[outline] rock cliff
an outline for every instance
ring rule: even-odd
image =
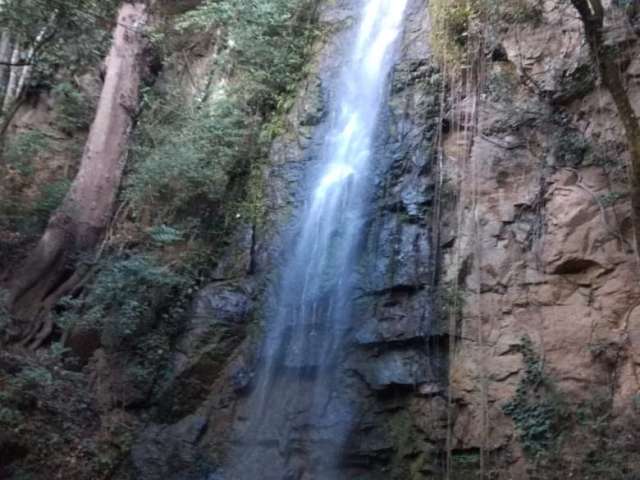
[[[462,300],[454,322],[456,333],[450,358],[451,446],[454,471],[479,470],[480,466],[494,478],[631,478],[638,469],[638,401],[637,348],[638,260],[634,253],[625,172],[628,159],[621,125],[610,95],[599,85],[578,18],[552,2],[546,2],[543,20],[507,27],[496,40],[492,61],[486,65],[486,90],[478,97],[470,96],[455,104],[449,114],[451,120],[472,118],[469,112],[478,104],[477,129],[461,120],[444,138],[444,177],[449,200],[442,208],[443,283],[454,286]],[[629,21],[617,16],[608,27],[611,42],[619,46],[621,64],[633,103],[638,106],[639,92],[635,69],[638,39]]]

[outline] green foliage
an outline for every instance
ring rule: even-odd
[[[9,407],[0,406],[0,425],[10,428],[14,428],[19,426],[24,420],[24,418],[20,411]]]
[[[544,364],[537,354],[529,337],[525,336],[521,339],[520,351],[523,356],[525,371],[517,388],[515,397],[503,406],[503,411],[513,419],[520,435],[520,441],[525,452],[531,456],[536,457],[548,451],[553,445],[558,433],[559,422],[562,416],[564,408],[553,387],[544,374]]]
[[[51,86],[57,73],[64,69],[72,75],[95,65],[104,57],[109,44],[110,33],[114,23],[116,9],[120,1],[114,0],[4,0],[0,6],[0,25],[8,29],[24,49],[25,56],[22,60],[32,60],[34,68],[30,86]],[[26,58],[26,53],[33,48],[33,59]]]
[[[245,222],[249,222],[255,225],[260,225],[264,218],[266,206],[266,202],[264,197],[265,181],[262,170],[261,165],[258,164],[253,166],[252,170],[248,176],[244,198],[238,208],[238,214]]]
[[[542,0],[492,0],[493,6],[493,11],[497,13],[499,18],[505,22],[519,24],[525,23],[537,25],[542,22],[544,13],[543,4]]]
[[[259,163],[274,135],[281,132],[281,117],[291,104],[290,99],[303,73],[303,69],[315,31],[311,26],[312,2],[308,0],[269,0],[258,2],[235,0],[208,1],[179,18],[178,33],[183,36],[222,31],[222,50],[216,54],[210,85],[193,101],[173,85],[161,93],[145,92],[143,110],[133,151],[133,166],[126,185],[125,194],[141,219],[154,217],[154,224],[191,224],[203,234],[215,233],[219,237],[236,218],[256,220],[262,216],[262,191],[264,184]]]
[[[42,227],[44,226],[52,213],[61,205],[64,198],[70,187],[71,183],[68,179],[63,179],[44,185],[32,208],[32,214]]]
[[[127,257],[115,258],[105,261],[85,300],[86,311],[79,318],[85,327],[95,328],[102,326],[105,330],[107,340],[112,346],[136,334],[142,323],[150,318],[170,295],[173,290],[184,287],[186,283],[185,278],[150,258],[138,255]]]
[[[628,16],[630,20],[634,20],[640,12],[640,6],[636,0],[613,0],[612,5],[625,11]]]
[[[29,203],[11,196],[4,204],[0,205],[0,224],[4,224],[4,227],[17,231],[25,235],[34,235],[39,234],[46,225],[50,216],[61,204],[70,185],[68,180],[65,179],[52,182],[44,185],[32,202]]]
[[[576,167],[582,164],[592,149],[591,145],[584,135],[575,129],[565,128],[560,131],[556,136],[555,161],[556,165],[564,167]]]
[[[179,25],[180,30],[210,30],[221,26],[225,31],[227,48],[221,58],[220,63],[233,65],[242,81],[242,91],[238,92],[243,98],[244,103],[257,112],[263,113],[275,110],[281,96],[292,93],[301,77],[302,70],[307,56],[307,48],[314,34],[310,26],[314,9],[312,0],[268,0],[257,2],[248,2],[244,0],[207,0],[197,9],[184,15]]]
[[[453,450],[451,453],[452,472],[451,472],[453,480],[472,480],[481,478],[480,474],[481,456],[479,450],[475,449],[470,449],[466,450]]]
[[[432,20],[431,37],[431,44],[437,59],[442,63],[457,65],[464,63],[468,60],[466,48],[472,23],[480,18],[484,4],[482,0],[432,0],[429,5]]]
[[[168,245],[176,243],[182,241],[184,237],[184,233],[177,229],[163,224],[158,226],[153,227],[149,230],[149,234],[153,242],[157,245]]]
[[[48,356],[53,364],[56,364],[62,361],[64,356],[71,351],[69,348],[65,347],[62,342],[53,342],[50,347],[48,352]]]
[[[599,201],[602,206],[607,207],[614,205],[620,200],[626,197],[627,195],[625,192],[611,191],[599,196]]]
[[[470,467],[474,468],[478,466],[480,462],[480,453],[477,451],[466,451],[458,452],[454,451],[452,456],[455,464],[462,467]]]
[[[148,97],[145,103],[146,108],[136,135],[136,144],[133,151],[133,170],[127,181],[125,194],[139,212],[149,205],[156,209],[154,216],[160,220],[171,220],[178,215],[182,217],[193,205],[214,203],[223,200],[233,165],[250,155],[250,146],[243,143],[248,135],[248,118],[239,106],[228,99],[221,99],[209,107],[188,101],[177,94],[162,98]]]
[[[3,155],[7,164],[16,169],[19,174],[29,177],[33,174],[33,167],[32,163],[38,154],[48,148],[49,142],[45,134],[39,130],[32,130],[19,133],[11,137],[8,141]]]
[[[11,379],[10,383],[17,389],[22,390],[26,390],[50,386],[53,382],[53,377],[47,368],[40,366],[29,366],[22,369],[18,375]]]
[[[487,82],[486,87],[491,100],[497,102],[512,102],[514,94],[518,91],[519,81],[516,71],[505,66],[502,68],[494,68],[490,73],[489,79]]]
[[[18,469],[13,473],[12,478],[14,480],[33,480],[35,479],[34,475],[30,472],[22,469]]]
[[[25,420],[24,410],[32,407],[36,399],[41,392],[47,391],[52,387],[54,380],[50,371],[46,368],[37,364],[28,364],[15,374],[7,377],[3,379],[2,389],[0,389],[0,426],[11,428],[17,427],[23,424]]]
[[[56,118],[56,126],[65,132],[72,133],[77,130],[84,130],[88,129],[94,116],[95,105],[93,100],[89,98],[74,85],[70,82],[60,82],[53,89],[53,93],[55,100],[54,107],[54,111]]]
[[[606,431],[609,427],[609,422],[611,419],[610,399],[605,395],[595,393],[589,400],[581,403],[576,409],[575,416],[578,424],[589,429],[594,436],[601,437],[605,435]]]

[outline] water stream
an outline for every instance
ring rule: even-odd
[[[335,94],[329,113],[330,126],[319,155],[319,169],[312,179],[294,244],[287,246],[286,259],[275,296],[275,306],[268,319],[259,373],[248,402],[248,414],[241,434],[242,444],[229,467],[234,479],[253,480],[263,466],[273,470],[273,476],[265,472],[258,478],[305,478],[320,479],[337,478],[337,463],[341,444],[348,433],[350,406],[336,398],[334,390],[345,334],[349,329],[355,273],[372,183],[371,167],[372,151],[381,111],[388,95],[388,84],[402,27],[407,0],[364,0],[341,73],[332,87]],[[270,449],[278,453],[266,453]]]

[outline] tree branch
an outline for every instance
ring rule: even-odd
[[[33,64],[32,62],[28,61],[23,61],[12,63],[14,62],[8,62],[0,61],[0,66],[17,67],[32,66]]]

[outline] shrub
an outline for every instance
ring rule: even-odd
[[[22,369],[16,377],[12,378],[10,382],[14,388],[24,391],[41,387],[50,386],[53,382],[53,377],[47,368],[39,366],[29,366]]]
[[[18,133],[12,137],[7,143],[6,149],[4,153],[4,157],[8,165],[14,167],[20,174],[30,176],[33,172],[32,162],[39,153],[46,149],[49,145],[49,141],[45,134],[39,130],[29,130],[29,131]]]
[[[562,167],[576,167],[583,164],[592,151],[592,145],[582,133],[574,129],[568,128],[564,128],[557,133],[555,138],[556,144],[554,153],[556,164]]]
[[[65,132],[70,133],[79,130],[84,130],[88,129],[92,121],[94,114],[94,102],[78,89],[71,82],[61,82],[54,87],[53,92],[55,98],[54,111],[56,118],[56,126]]]
[[[282,115],[291,104],[287,99],[292,95],[302,74],[310,43],[315,34],[310,24],[314,9],[310,0],[268,0],[260,2],[247,2],[243,0],[207,0],[199,7],[180,17],[177,34],[188,35],[210,31],[223,32],[219,41],[223,47],[216,57],[209,84],[196,100],[188,101],[176,86],[171,86],[161,95],[147,93],[135,143],[133,167],[127,183],[125,195],[132,203],[137,214],[144,218],[154,217],[156,225],[164,223],[173,224],[177,218],[197,217],[202,225],[222,230],[219,207],[224,203],[227,218],[242,208],[255,212],[261,196],[255,189],[261,185],[254,166],[265,154],[272,135],[261,135],[262,125],[275,125],[274,117]]]
[[[195,204],[205,204],[221,200],[225,193],[232,167],[235,163],[248,154],[247,146],[242,143],[248,133],[247,118],[242,110],[228,100],[220,100],[207,109],[193,103],[189,104],[178,94],[163,100],[155,101],[144,116],[137,134],[137,141],[134,150],[134,168],[127,181],[125,194],[139,213],[146,208],[156,208],[155,216],[159,221],[170,220],[178,214],[183,213]]]
[[[164,307],[169,308],[173,292],[187,287],[188,281],[185,277],[160,264],[151,258],[140,255],[126,257],[115,257],[101,261],[100,270],[84,299],[64,299],[59,306],[65,311],[56,318],[56,323],[63,329],[75,327],[94,329],[104,329],[107,340],[112,346],[137,333],[142,324]]]
[[[0,425],[4,426],[8,428],[13,428],[17,427],[24,422],[24,418],[20,411],[9,406],[0,406]]]
[[[606,193],[599,195],[598,198],[599,203],[604,207],[608,207],[616,204],[620,200],[627,197],[627,193],[623,192],[615,191],[610,191]]]
[[[168,245],[182,241],[184,237],[184,233],[177,229],[163,224],[159,226],[154,227],[149,230],[149,234],[152,240],[155,244],[160,246],[164,245]]]
[[[180,30],[207,30],[222,26],[225,30],[227,47],[221,58],[221,63],[231,63],[237,70],[237,74],[242,80],[242,99],[257,112],[267,113],[275,108],[281,95],[293,92],[301,75],[307,56],[307,48],[315,33],[310,27],[314,10],[312,0],[267,0],[259,2],[248,2],[244,0],[207,0],[197,9],[184,15],[179,25]]]
[[[32,212],[41,226],[45,226],[50,216],[61,204],[66,194],[70,187],[71,183],[68,179],[61,179],[45,185],[43,186],[38,198],[35,202],[33,206]]]
[[[439,288],[436,299],[440,310],[440,317],[443,319],[458,321],[462,317],[464,308],[466,303],[463,289],[459,286],[453,283],[448,283]],[[455,332],[451,332],[453,335]]]

